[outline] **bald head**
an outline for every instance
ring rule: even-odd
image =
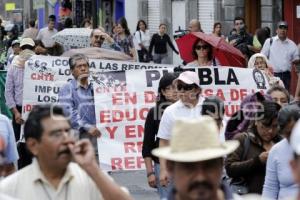
[[[196,19],[192,19],[189,24],[189,31],[192,32],[202,32],[200,21]]]

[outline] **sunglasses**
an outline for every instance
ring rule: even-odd
[[[206,50],[210,47],[207,45],[199,45],[195,46],[196,51],[197,50],[202,50],[200,49]]]
[[[279,29],[283,29],[287,30],[287,26],[283,25],[281,25],[280,24]]]
[[[177,84],[177,90],[180,90],[178,91],[182,90],[189,91],[194,89],[195,88],[195,84]]]

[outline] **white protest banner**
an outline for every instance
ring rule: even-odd
[[[101,162],[101,167],[106,170],[136,170],[145,168],[144,163],[141,155],[142,151],[144,123],[148,111],[155,102],[155,98],[159,80],[167,70],[163,69],[147,70],[123,71],[102,73],[102,81],[98,81],[94,88],[97,127],[101,130],[102,136],[98,143],[99,151],[99,155]],[[200,76],[200,84],[203,90],[203,94],[207,96],[212,95],[216,95],[225,101],[225,110],[227,115],[230,115],[239,109],[240,103],[247,95],[259,91],[265,92],[269,86],[265,78],[261,72],[256,70],[250,69],[226,67],[212,68],[201,68],[192,69]],[[110,80],[117,84],[111,84]]]
[[[58,96],[59,90],[68,80],[73,79],[69,66],[68,59],[70,58],[64,57],[42,56],[34,56],[26,62],[24,77],[24,83],[23,106],[23,112],[22,116],[26,119],[28,114],[31,110],[33,105],[55,103],[58,101]],[[107,60],[99,60],[91,59],[89,60],[91,75],[91,80],[97,80],[96,74],[107,71],[129,70],[144,69],[154,69],[163,68],[164,66],[155,64],[151,64],[127,62],[123,62]]]
[[[155,103],[156,95],[159,81],[163,74],[169,71],[173,71],[173,65],[161,65],[150,63],[137,63],[120,61],[102,60],[90,60],[91,79],[94,83],[94,96],[95,102],[96,124],[102,134],[101,138],[98,141],[98,146],[99,158],[102,169],[111,171],[118,170],[136,170],[146,168],[141,154],[143,137],[144,124],[148,111]],[[230,115],[239,109],[240,102],[248,95],[259,90],[265,92],[269,87],[266,79],[260,71],[250,69],[226,67],[212,68],[191,68],[200,76],[200,84],[202,88],[202,94],[207,95],[216,95],[225,101],[225,106],[226,114]],[[65,84],[68,80],[73,78],[68,65],[68,58],[61,57],[39,56],[34,56],[26,63],[24,79],[23,110],[23,116],[25,120],[33,105],[58,102],[58,93],[61,86]]]

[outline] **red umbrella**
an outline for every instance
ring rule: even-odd
[[[194,60],[192,53],[192,48],[197,39],[201,39],[213,46],[214,49],[213,52],[214,57],[219,61],[222,66],[232,66],[245,67],[245,60],[243,54],[236,48],[227,43],[223,38],[217,37],[213,35],[209,35],[201,32],[196,32],[194,33],[188,34],[176,40],[177,45],[179,49],[180,55],[183,60],[188,63],[193,61]]]

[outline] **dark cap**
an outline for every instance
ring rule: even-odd
[[[278,22],[277,26],[278,28],[282,26],[288,28],[288,25],[286,21],[282,21]]]

